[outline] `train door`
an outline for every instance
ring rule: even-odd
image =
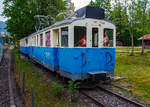
[[[101,44],[102,40],[101,38],[102,38],[100,26],[93,26],[87,29],[90,29],[90,31],[87,35],[89,40],[86,40],[90,42],[89,44],[92,44],[88,46],[91,46],[86,48],[84,53],[83,56],[83,63],[84,67],[83,65],[84,72],[89,72],[98,71],[100,67],[100,62],[102,65],[102,58],[103,60],[102,53],[102,52],[98,50],[100,49],[99,46]]]
[[[59,37],[59,29],[54,29],[53,32],[53,46],[56,47],[60,46],[60,43],[59,40],[60,42]]]

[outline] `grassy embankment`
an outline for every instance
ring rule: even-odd
[[[146,53],[145,55],[141,55],[140,53],[136,53],[135,56],[129,56],[126,54],[121,53],[117,53],[116,56],[116,64],[115,75],[118,76],[124,77],[127,79],[124,79],[118,82],[120,84],[129,84],[128,88],[130,89],[132,93],[141,99],[145,101],[150,104],[150,53]],[[123,49],[121,50],[125,50],[127,49]]]
[[[22,73],[24,72],[26,73],[25,86],[26,91],[23,97],[25,100],[26,107],[31,107],[32,96],[31,91],[31,87],[34,86],[34,93],[35,107],[68,107],[70,104],[71,103],[64,98],[63,97],[59,98],[58,97],[54,95],[54,91],[52,87],[52,83],[46,81],[44,75],[40,75],[40,73],[35,70],[31,65],[30,63],[25,61],[21,59],[20,58],[18,53],[17,50],[14,50],[14,51],[16,58],[16,72],[15,72],[17,79],[19,82],[20,86],[22,85]],[[19,76],[20,74],[21,76]]]

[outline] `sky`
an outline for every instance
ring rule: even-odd
[[[6,21],[7,19],[1,16],[3,9],[3,0],[0,0],[0,21]]]
[[[88,5],[91,0],[70,0],[74,3],[75,7],[75,11],[76,10],[87,5]],[[8,18],[4,18],[3,16],[1,16],[3,9],[3,0],[0,0],[0,21],[6,21],[7,19]]]
[[[75,11],[76,10],[89,4],[91,0],[70,0],[74,3],[75,7]]]

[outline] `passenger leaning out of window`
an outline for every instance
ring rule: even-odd
[[[105,32],[104,37],[104,46],[110,47],[110,42],[109,44],[110,41],[108,36]]]
[[[81,47],[86,47],[86,36],[84,36],[80,41]]]

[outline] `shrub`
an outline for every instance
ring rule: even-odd
[[[77,91],[77,90],[79,87],[79,83],[75,83],[74,81],[69,81],[69,91],[71,94],[71,101],[75,100],[72,98],[76,95],[74,95]]]
[[[52,86],[55,96],[60,97],[63,95],[64,91],[64,87],[62,85],[55,83],[53,83]]]

